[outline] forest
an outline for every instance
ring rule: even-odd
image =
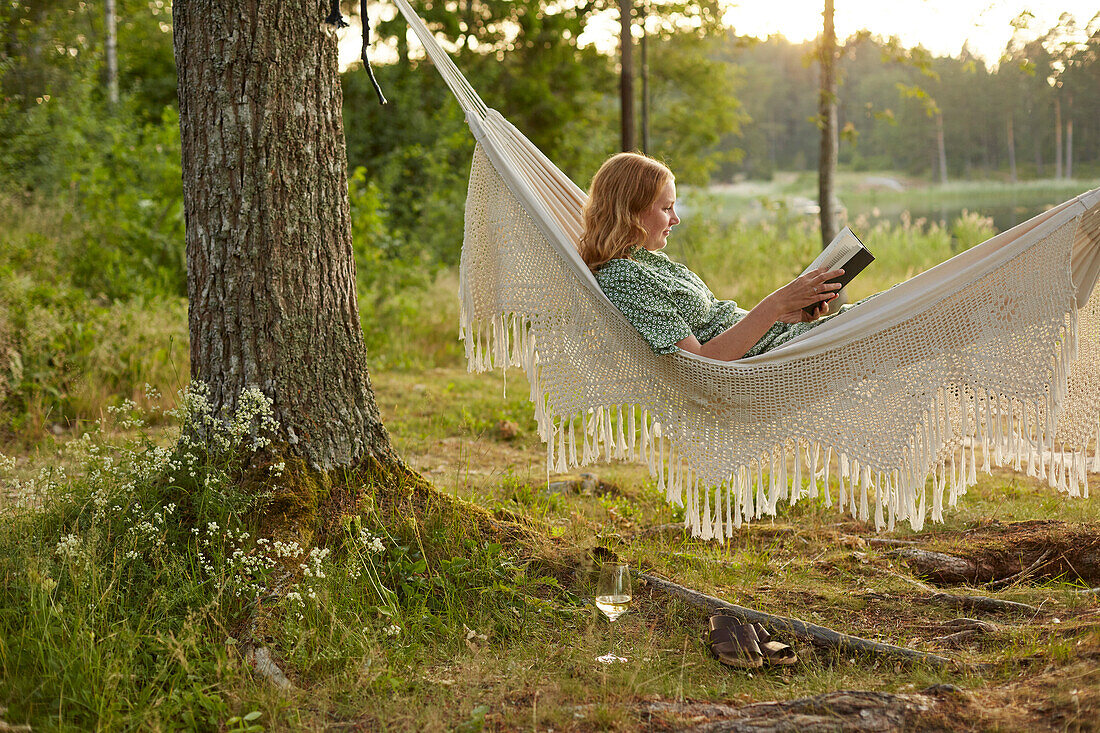
[[[727,543],[699,541],[684,529],[685,507],[667,504],[663,487],[645,466],[610,460],[567,475],[549,474],[523,371],[468,375],[456,294],[474,141],[459,106],[399,16],[386,10],[371,29],[373,72],[388,102],[381,106],[362,62],[339,70],[354,299],[365,350],[362,367],[404,478],[394,484],[362,465],[323,475],[257,438],[272,405],[261,391],[242,393],[234,415],[213,416],[208,388],[194,381],[196,303],[189,301],[186,200],[177,17],[202,2],[11,0],[0,9],[0,730],[60,729],[709,730],[838,729],[1093,730],[1100,715],[1098,511],[1094,500],[1067,499],[1016,465],[985,473],[940,523],[888,533],[832,502],[827,473],[821,494],[744,527]],[[985,195],[1027,198],[1040,211],[1100,184],[1100,13],[1041,28],[1025,13],[999,59],[939,55],[864,31],[841,41],[838,68],[839,183],[851,225],[865,235],[879,259],[851,288],[853,300],[879,292],[989,239],[1003,229],[980,205]],[[722,24],[722,1],[651,0],[633,21],[639,146],[674,169],[687,213],[670,240],[669,254],[705,275],[715,294],[750,305],[794,277],[822,246],[817,220],[797,209],[816,181],[821,136],[819,42],[750,37]],[[581,187],[620,145],[619,56],[598,44],[578,44],[587,27],[620,12],[611,0],[450,0],[412,3],[488,106],[499,111]],[[730,671],[715,659],[704,628],[714,608],[740,609],[820,628],[836,637],[785,636],[801,661],[793,668]],[[637,570],[631,609],[620,619],[600,616],[593,603],[596,567],[617,558]],[[334,48],[343,34],[330,14],[357,19],[359,3],[314,2],[320,41]],[[317,525],[290,543],[271,529],[270,517],[312,511]],[[938,219],[917,212],[921,201],[969,200]],[[284,492],[295,480],[316,488],[328,514],[312,496]],[[893,218],[868,215],[886,200],[903,210]],[[272,52],[261,61],[272,68],[301,61]]]

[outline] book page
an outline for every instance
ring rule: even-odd
[[[803,274],[820,267],[824,267],[830,270],[835,269],[847,261],[851,256],[862,248],[862,244],[847,225],[821,253],[802,273]]]

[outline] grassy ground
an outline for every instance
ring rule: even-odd
[[[639,465],[599,464],[599,491],[549,490],[521,373],[508,374],[507,398],[501,376],[474,376],[454,368],[373,377],[385,420],[404,456],[443,489],[493,510],[504,509],[529,518],[569,545],[610,548],[637,568],[760,611],[796,617],[855,635],[939,653],[982,668],[941,669],[795,646],[803,662],[792,670],[733,672],[711,659],[702,641],[705,615],[683,603],[638,587],[630,612],[611,625],[590,605],[591,568],[579,567],[572,582],[557,584],[484,548],[471,548],[468,569],[434,568],[446,580],[422,593],[408,592],[396,616],[379,616],[373,590],[339,561],[324,564],[329,577],[315,582],[317,598],[302,605],[302,619],[286,613],[271,640],[297,687],[282,695],[249,675],[235,652],[224,614],[234,607],[199,587],[175,593],[188,612],[184,620],[167,618],[163,598],[137,608],[110,597],[134,572],[108,571],[102,554],[100,570],[59,561],[58,537],[84,531],[78,519],[51,524],[39,551],[1,562],[8,602],[18,584],[40,582],[29,609],[4,608],[0,666],[8,723],[33,722],[37,728],[186,727],[244,729],[246,713],[259,712],[250,725],[280,728],[395,730],[674,730],[705,720],[693,705],[703,700],[740,705],[854,689],[906,693],[945,683],[958,688],[946,719],[949,728],[979,730],[1093,730],[1100,713],[1100,603],[1067,580],[1021,583],[999,591],[961,589],[1040,607],[1035,617],[968,614],[929,602],[888,548],[870,544],[874,528],[809,501],[744,530],[725,546],[693,540],[677,529],[646,534],[645,530],[681,520]],[[920,538],[986,529],[1037,517],[1100,528],[1100,510],[1094,502],[1069,501],[1017,474],[1001,473],[983,479],[942,526],[927,527]],[[956,647],[939,645],[946,623],[965,614],[993,621],[996,630]],[[37,456],[20,457],[14,473],[32,479],[39,464],[56,465],[56,449],[71,457],[73,448],[42,446]],[[415,578],[426,572],[391,554],[379,562]],[[7,527],[44,533],[46,525],[16,521],[9,504]],[[629,661],[608,666],[594,660],[611,649]],[[33,655],[12,645],[30,643],[20,631],[40,635]],[[686,706],[655,713],[647,707],[657,700]],[[42,578],[52,578],[60,588],[42,597]],[[12,677],[33,672],[45,676],[31,684]],[[132,446],[132,429],[109,440]],[[145,669],[153,679],[125,679]]]
[[[629,613],[611,625],[592,606],[593,566],[585,562],[554,572],[492,544],[461,544],[450,527],[386,528],[368,504],[332,543],[332,554],[283,551],[310,569],[294,589],[297,597],[276,605],[264,642],[276,653],[295,689],[280,693],[248,670],[237,649],[237,621],[268,578],[246,532],[251,498],[234,490],[231,458],[193,460],[164,450],[178,441],[178,419],[163,414],[186,371],[185,323],[179,302],[129,305],[176,335],[156,380],[130,374],[106,392],[89,387],[104,380],[77,377],[55,402],[13,402],[25,421],[4,450],[14,456],[0,465],[0,725],[29,723],[36,729],[676,730],[704,724],[718,714],[703,703],[739,706],[854,689],[909,695],[939,684],[935,706],[919,725],[936,730],[1100,730],[1100,599],[1070,578],[1030,578],[997,590],[983,587],[953,589],[1034,605],[1039,612],[1023,616],[966,613],[929,600],[914,573],[882,544],[872,527],[809,500],[745,529],[724,546],[689,539],[643,466],[601,462],[596,490],[549,484],[522,374],[467,375],[454,345],[454,275],[446,274],[426,294],[417,343],[394,346],[401,369],[371,369],[384,422],[405,459],[447,493],[530,521],[562,548],[611,550],[637,568],[744,606],[958,659],[960,666],[941,669],[796,645],[802,663],[786,671],[733,672],[710,658],[703,640],[706,616],[680,601],[638,586]],[[707,219],[678,227],[669,253],[699,270],[718,293],[751,304],[803,267],[817,247],[816,231],[781,214],[747,229]],[[890,536],[943,547],[995,542],[1007,524],[1038,518],[1100,534],[1100,508],[1094,501],[1067,500],[1022,475],[1002,472],[981,479],[943,525],[929,525],[919,535],[902,528]],[[875,230],[877,264],[852,286],[855,299],[892,284],[989,235],[981,216],[931,231],[896,224]],[[66,310],[49,348],[64,352],[65,374],[103,373],[123,355],[139,354],[156,335],[104,328],[97,337],[78,342],[65,329]],[[45,318],[55,301],[76,304],[71,313],[85,312],[70,292],[48,293],[49,301],[18,301],[7,287],[0,341],[41,360],[41,384],[11,381],[12,394],[45,395],[56,360],[34,355],[21,327],[31,309]],[[937,641],[959,616],[976,616],[994,626],[957,644]],[[418,545],[451,543],[453,558],[434,558]],[[6,284],[25,278],[19,262],[0,270]],[[111,323],[119,319],[97,304],[88,318]],[[605,666],[595,660],[611,649],[628,660]],[[142,359],[127,355],[125,371],[140,371]],[[26,238],[27,252],[45,240]]]

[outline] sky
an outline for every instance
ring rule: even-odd
[[[1100,0],[835,0],[835,21],[837,36],[841,41],[859,30],[865,29],[880,37],[898,36],[905,47],[920,45],[937,55],[956,55],[966,42],[971,52],[995,65],[1013,32],[1011,22],[1025,10],[1035,15],[1029,24],[1031,37],[1040,35],[1056,24],[1061,12],[1070,12],[1083,30],[1100,9]],[[724,20],[740,35],[763,37],[778,33],[795,42],[811,39],[821,31],[823,0],[729,0]],[[612,50],[617,45],[618,21],[617,14],[593,19],[578,41]],[[357,21],[343,32],[340,45],[342,68],[358,58],[361,30]],[[394,12],[392,6],[382,3],[370,3],[371,12]],[[388,60],[392,53],[379,49],[373,54],[381,61]]]
[[[1069,12],[1083,29],[1100,9],[1099,0],[892,0],[835,0],[835,24],[838,38],[843,39],[864,28],[881,37],[898,36],[906,47],[920,45],[937,55],[956,55],[966,42],[972,53],[995,64],[1013,33],[1011,22],[1027,9],[1035,16],[1028,24],[1033,36],[1040,35],[1056,24],[1061,12]],[[801,41],[813,38],[820,32],[823,4],[822,0],[740,0],[727,11],[724,20],[740,34],[762,37],[780,32],[791,41]]]

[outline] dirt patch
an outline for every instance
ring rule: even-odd
[[[1091,524],[1074,524],[1057,521],[1029,521],[1007,524],[997,522],[960,532],[931,535],[927,543],[890,549],[886,553],[903,559],[915,573],[937,584],[992,583],[1003,580],[1014,582],[1057,579],[1083,582],[1092,585],[1100,583],[1100,529]]]

